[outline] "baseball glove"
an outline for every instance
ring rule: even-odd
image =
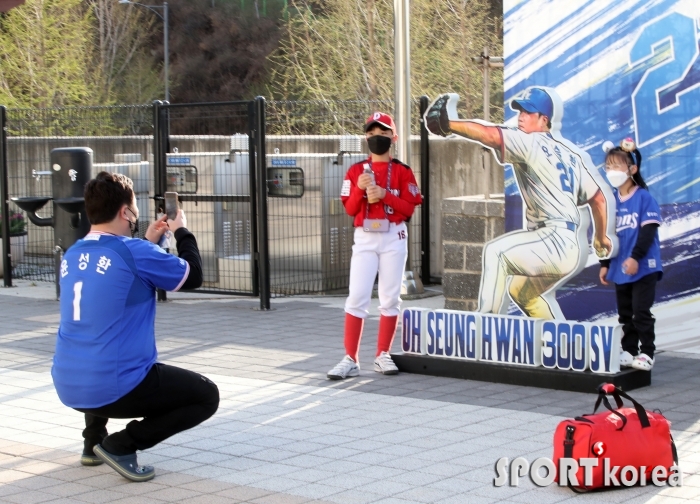
[[[456,114],[456,105],[458,101],[458,95],[450,93],[439,96],[428,108],[424,116],[425,123],[426,127],[431,133],[445,137],[451,134],[449,123],[451,119],[457,119]]]

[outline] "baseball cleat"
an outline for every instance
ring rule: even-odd
[[[346,355],[334,368],[327,373],[328,380],[341,380],[347,377],[357,377],[360,373],[360,367],[350,356]]]
[[[390,354],[384,351],[374,359],[374,371],[381,373],[385,375],[393,375],[398,374],[399,370],[391,358]]]

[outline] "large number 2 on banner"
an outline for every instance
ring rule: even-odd
[[[680,129],[700,116],[700,90],[695,82],[685,82],[688,72],[698,56],[698,45],[694,20],[681,14],[674,12],[645,27],[630,51],[630,65],[634,66],[650,58],[657,58],[664,43],[670,44],[670,54],[666,59],[656,62],[647,70],[632,94],[637,145],[644,146]]]

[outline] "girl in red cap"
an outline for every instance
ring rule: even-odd
[[[387,114],[376,112],[367,119],[364,127],[370,155],[368,160],[355,164],[348,169],[341,190],[341,199],[348,214],[354,217],[355,228],[353,254],[351,260],[349,294],[345,306],[345,323],[344,340],[346,355],[327,375],[329,379],[338,380],[359,375],[359,347],[364,321],[367,316],[375,277],[379,275],[378,292],[380,317],[378,341],[374,370],[384,374],[398,374],[398,369],[391,358],[390,351],[397,326],[401,300],[400,293],[407,254],[408,239],[406,222],[410,219],[416,206],[423,201],[413,173],[409,166],[391,157],[390,150],[398,137],[393,119]]]

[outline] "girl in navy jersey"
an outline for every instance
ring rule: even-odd
[[[329,379],[336,380],[359,375],[358,355],[364,320],[367,316],[375,277],[379,275],[378,292],[380,317],[377,350],[374,362],[374,370],[383,374],[395,374],[399,371],[390,356],[390,351],[397,326],[401,300],[400,293],[407,254],[408,233],[406,223],[422,200],[414,175],[410,167],[391,157],[390,150],[397,137],[393,119],[387,114],[376,112],[367,119],[364,129],[371,154],[368,160],[353,165],[348,169],[341,190],[341,199],[348,214],[354,218],[355,234],[350,270],[349,294],[345,306],[344,344],[346,355],[327,375]]]
[[[629,137],[621,142],[621,147],[615,147],[607,151],[605,165],[607,179],[614,188],[617,206],[616,230],[620,248],[618,255],[610,260],[601,261],[600,280],[603,285],[615,284],[619,321],[623,326],[622,351],[619,365],[649,371],[653,368],[655,345],[654,318],[650,310],[654,302],[656,282],[661,278],[662,274],[658,228],[661,223],[660,209],[657,203],[648,191],[640,172],[642,156]]]

